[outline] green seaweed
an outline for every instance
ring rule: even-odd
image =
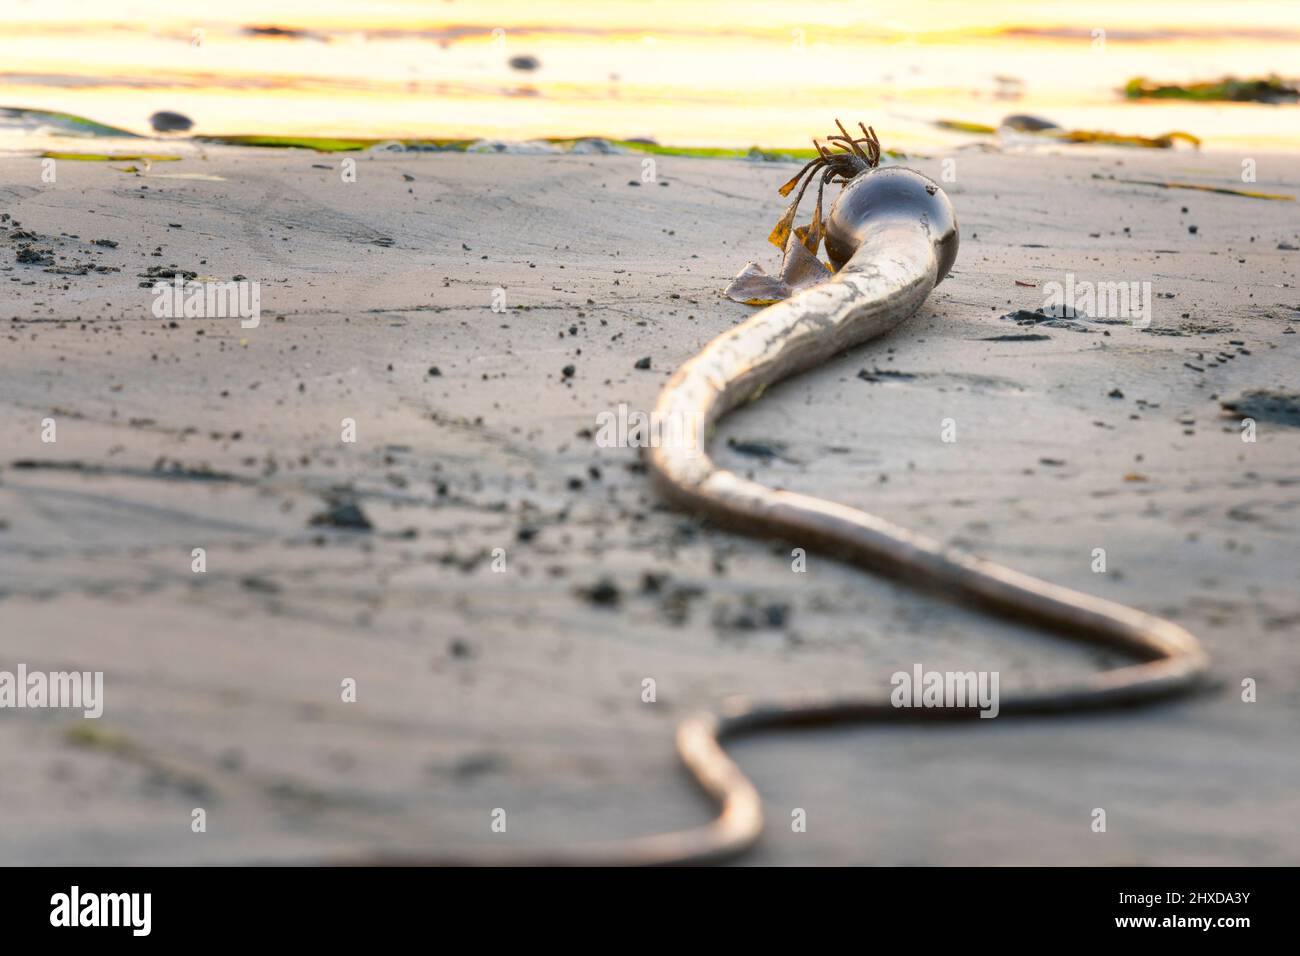
[[[417,138],[306,136],[283,134],[231,134],[195,136],[190,141],[207,144],[275,148],[295,148],[327,153],[363,151],[384,143],[396,143],[413,150],[465,152],[480,138]],[[817,157],[817,150],[809,148],[772,149],[755,146],[747,148],[690,146],[667,146],[645,141],[586,136],[582,137],[548,137],[543,140],[563,149],[571,148],[577,143],[598,138],[626,151],[651,155],[714,159],[740,159],[773,162],[803,162]],[[94,135],[112,135],[142,138],[135,134],[71,115],[29,110],[11,109],[10,113],[61,121],[65,125],[71,124]],[[159,161],[178,157],[154,155],[145,157],[49,152],[46,157],[91,160],[123,160],[143,158]],[[886,154],[895,159],[906,158],[904,153],[890,150]]]
[[[1150,99],[1174,99],[1198,102],[1245,102],[1276,103],[1294,101],[1300,97],[1300,89],[1283,82],[1279,76],[1272,74],[1266,77],[1242,80],[1229,76],[1214,82],[1205,82],[1182,85],[1160,85],[1151,83],[1142,77],[1131,79],[1126,85],[1123,92],[1126,98],[1135,100]]]
[[[464,151],[477,140],[453,138],[413,139],[292,136],[268,134],[245,134],[195,137],[196,141],[213,144],[276,148],[302,148],[325,153],[362,151],[383,143],[395,142],[409,148],[436,151]]]
[[[609,140],[615,145],[630,151],[654,155],[717,159],[755,159],[765,161],[802,161],[814,158],[818,155],[816,150],[807,148],[783,149],[765,149],[755,146],[748,148],[666,146],[639,141],[619,140]],[[576,140],[556,140],[553,142],[576,142]]]
[[[396,142],[407,148],[465,152],[477,139],[444,138],[426,139],[398,139],[286,136],[266,134],[195,137],[198,141],[217,144],[283,148],[300,148],[323,152],[361,151],[385,142]],[[677,147],[630,140],[606,139],[613,145],[628,151],[653,155],[727,159],[754,159],[766,161],[800,161],[816,157],[816,151],[808,148],[782,149],[707,147]],[[544,141],[560,147],[571,147],[577,143],[599,137],[546,137]]]
[[[78,723],[65,730],[65,740],[72,745],[97,750],[119,756],[133,755],[136,751],[136,747],[128,738],[123,735],[83,723]]]
[[[252,134],[246,135],[204,136],[195,138],[198,142],[217,144],[275,148],[297,148],[308,149],[320,152],[340,152],[364,150],[382,141],[377,139],[292,136]]]
[[[613,145],[629,151],[654,155],[712,159],[740,159],[773,162],[804,162],[818,157],[818,150],[810,148],[782,148],[770,149],[754,146],[747,148],[668,146],[637,140],[606,139]],[[584,140],[605,138],[601,137],[580,137],[576,138],[547,138],[547,142],[559,145],[570,145]],[[885,155],[895,159],[906,158],[906,154],[897,150],[885,150]]]
[[[178,155],[162,154],[123,154],[85,153],[58,151],[45,151],[40,154],[42,158],[50,158],[58,160],[83,161],[106,161],[113,162],[118,161],[147,160],[154,162],[179,161],[182,157]]]
[[[933,122],[937,128],[962,132],[981,134],[993,134],[997,133],[997,128],[988,125],[956,120],[940,119]]]

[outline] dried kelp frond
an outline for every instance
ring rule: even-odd
[[[847,183],[863,172],[879,165],[881,154],[880,142],[873,129],[859,123],[863,136],[853,137],[837,118],[838,133],[826,137],[827,142],[833,144],[829,149],[814,138],[813,143],[819,155],[801,168],[798,173],[783,185],[779,191],[782,196],[787,196],[797,188],[794,198],[769,236],[769,241],[783,250],[787,250],[787,242],[793,230],[798,208],[809,185],[815,180],[820,179],[813,221],[805,233],[804,240],[806,248],[815,258],[825,231],[821,219],[823,191],[827,183]]]
[[[1172,149],[1179,140],[1197,148],[1201,146],[1201,140],[1193,134],[1183,131],[1172,131],[1153,137],[1123,134],[1100,130],[1067,130],[1048,120],[1026,115],[1012,115],[1004,118],[997,127],[957,120],[943,119],[932,121],[932,125],[940,129],[976,134],[1000,135],[1008,131],[1032,137],[1069,143],[1085,143],[1145,148]]]
[[[800,227],[789,235],[780,275],[768,275],[757,262],[749,262],[724,291],[724,295],[735,301],[750,305],[761,306],[784,300],[801,290],[831,278],[832,271],[809,250],[807,237],[810,227]]]
[[[1119,134],[1107,131],[1081,130],[1068,130],[1066,131],[1045,131],[1044,135],[1048,135],[1069,143],[1087,143],[1161,149],[1173,148],[1175,141],[1183,141],[1198,149],[1202,141],[1194,135],[1183,131],[1173,131],[1153,137]]]
[[[781,196],[795,195],[767,238],[785,253],[780,276],[770,276],[756,263],[750,262],[723,292],[731,299],[753,305],[764,305],[787,298],[798,290],[825,280],[833,274],[817,257],[825,236],[823,213],[824,190],[828,183],[846,184],[862,173],[879,165],[882,153],[881,145],[874,129],[859,123],[862,135],[854,138],[837,118],[838,132],[825,138],[830,148],[813,139],[819,155],[807,163],[778,190]],[[811,222],[806,226],[794,227],[802,197],[814,181],[818,182],[817,195]]]
[[[1268,193],[1259,191],[1243,190],[1222,186],[1182,182],[1132,179],[1120,179],[1113,176],[1104,177],[1099,174],[1093,174],[1093,179],[1113,181],[1119,183],[1150,186],[1168,189],[1184,189],[1256,199],[1280,201],[1293,201],[1297,198],[1291,194]]]

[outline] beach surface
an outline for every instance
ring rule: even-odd
[[[734,536],[666,507],[649,482],[636,449],[597,443],[601,413],[648,411],[673,368],[754,311],[719,294],[749,259],[776,268],[768,236],[790,164],[659,157],[647,182],[642,155],[490,155],[209,148],[134,175],[102,162],[59,161],[53,183],[33,155],[0,162],[0,502],[0,669],[103,671],[104,714],[17,709],[0,713],[0,864],[151,864],[339,861],[363,854],[546,848],[689,828],[712,816],[673,754],[675,723],[730,696],[879,688],[898,670],[997,670],[1003,695],[1121,663],[1120,658],[988,617],[808,553],[805,572],[792,571],[792,543]],[[972,151],[908,161],[943,184],[962,222],[956,270],[897,332],[776,389],[723,423],[713,444],[719,464],[771,484],[842,502],[1036,576],[1166,616],[1196,633],[1212,657],[1213,688],[1175,703],[1089,717],[982,720],[963,727],[872,727],[758,736],[728,748],[764,796],[768,832],[746,862],[776,864],[1295,864],[1300,763],[1300,406],[1283,400],[1230,413],[1222,405],[1254,390],[1295,391],[1300,352],[1299,204],[1125,182],[1183,182],[1300,195],[1297,156],[1260,157],[1255,184],[1243,184],[1237,154],[1063,149],[1024,155]],[[1151,323],[1009,321],[1072,273],[1076,282],[1151,282]],[[158,269],[258,283],[261,322],[154,314]]]

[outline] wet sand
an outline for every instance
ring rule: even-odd
[[[898,669],[998,669],[1004,694],[1118,660],[956,607],[810,555],[806,573],[791,573],[791,546],[731,536],[663,506],[633,450],[596,445],[597,416],[620,406],[647,411],[671,369],[753,310],[719,295],[748,259],[776,265],[767,237],[789,165],[659,158],[656,183],[641,183],[642,157],[364,153],[344,183],[337,156],[230,148],[130,176],[99,163],[59,162],[56,183],[42,183],[39,158],[4,159],[0,259],[5,340],[0,352],[0,668],[104,670],[105,716],[28,710],[0,713],[0,864],[304,861],[364,852],[545,845],[668,831],[709,817],[671,749],[675,721],[730,694],[887,686]],[[1212,657],[1216,689],[1167,706],[1087,718],[978,720],[973,727],[851,729],[750,738],[730,748],[764,795],[769,833],[749,863],[1294,864],[1300,697],[1300,431],[1284,409],[1259,415],[1253,444],[1220,403],[1254,389],[1295,390],[1300,347],[1297,205],[1118,182],[1171,179],[1300,195],[1295,157],[1260,158],[1258,183],[1243,186],[1236,155],[1071,151],[1038,156],[959,153],[950,192],[963,227],[957,270],[895,334],[779,388],[724,423],[714,445],[719,463],[778,485],[845,502],[1023,571],[1168,616],[1198,634]],[[1156,297],[1149,329],[1118,322],[1018,324],[1001,316],[1044,305],[1043,286],[1070,273],[1089,281],[1150,281]],[[154,317],[150,267],[259,282],[262,320]],[[1242,679],[1258,681],[1258,703],[1240,701]],[[793,809],[807,811],[807,833],[790,832]],[[909,163],[940,179],[941,157]],[[1107,833],[1090,830],[1095,807],[1107,809]],[[208,832],[191,832],[191,811],[202,807]],[[192,549],[206,549],[207,572],[192,571]],[[494,809],[506,810],[507,832],[491,832]],[[941,441],[943,419],[955,419],[957,441]]]

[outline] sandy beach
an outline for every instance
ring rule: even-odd
[[[997,668],[1005,693],[1119,661],[808,554],[806,573],[791,573],[791,544],[734,536],[667,507],[647,481],[638,449],[597,444],[598,415],[649,408],[672,369],[754,311],[720,292],[750,259],[775,269],[778,252],[766,243],[790,164],[660,157],[648,182],[639,155],[482,155],[374,150],[346,156],[214,146],[133,175],[101,162],[59,161],[51,183],[38,156],[9,156],[0,165],[0,322],[0,627],[7,657],[35,668],[104,671],[104,716],[17,710],[0,718],[0,863],[17,864],[305,862],[384,852],[562,845],[675,830],[710,818],[672,751],[676,721],[731,694],[881,687],[901,668]],[[970,151],[907,160],[946,189],[962,223],[955,271],[896,333],[778,388],[726,421],[714,441],[718,463],[775,485],[850,504],[1010,567],[1168,617],[1197,634],[1211,656],[1215,688],[1169,705],[1088,717],[772,734],[730,748],[764,796],[768,833],[746,862],[773,864],[1294,864],[1298,857],[1300,544],[1300,296],[1298,204],[1139,184],[1173,181],[1300,195],[1297,156],[1265,155],[1245,188],[1238,154],[1061,148],[1020,154]],[[1006,319],[1042,307],[1046,283],[1078,280],[1151,282],[1151,323]],[[259,284],[261,319],[157,317],[152,285],[171,270]],[[1222,406],[1256,389],[1291,392],[1292,402],[1248,407],[1257,440],[1242,441],[1242,413]],[[1107,833],[1089,829],[1096,807],[1107,808]],[[790,831],[794,809],[807,811],[807,833]],[[508,833],[490,830],[494,810],[507,811]],[[194,808],[206,810],[207,832],[191,832]]]

